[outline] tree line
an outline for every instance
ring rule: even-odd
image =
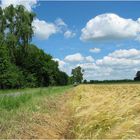
[[[102,83],[100,84],[105,83],[103,84],[108,83],[106,84],[111,83],[131,83],[136,81],[140,81],[140,71],[137,71],[137,72],[133,80],[132,79],[128,79],[116,80],[101,80],[103,81],[97,80],[91,80],[89,81],[85,80],[87,79],[83,80],[83,84],[98,84]]]
[[[121,80],[101,80],[103,81],[97,80],[89,80],[91,81],[84,80],[83,83],[86,84],[103,84],[116,83],[130,83],[134,82],[134,80],[128,79],[123,79]]]
[[[53,60],[52,56],[47,54],[42,50],[33,44],[31,44],[31,40],[33,36],[33,31],[32,22],[36,15],[32,12],[27,11],[24,7],[25,6],[20,5],[15,7],[11,5],[3,10],[0,6],[0,89],[14,88],[35,87],[39,87],[57,85],[64,85],[68,84],[68,79],[69,79],[68,75],[64,72],[60,71],[58,67],[58,63]]]

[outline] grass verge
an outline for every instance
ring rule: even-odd
[[[28,132],[29,131],[28,129],[33,122],[34,122],[33,117],[35,114],[39,114],[39,113],[43,114],[46,113],[55,112],[56,110],[56,103],[58,99],[57,98],[65,93],[65,94],[73,87],[71,86],[64,86],[62,87],[51,87],[45,88],[27,89],[21,90],[22,92],[26,92],[25,93],[20,95],[14,96],[6,96],[0,97],[0,138],[22,138],[24,131]],[[16,93],[15,89],[11,94]],[[29,138],[31,137],[26,137]]]

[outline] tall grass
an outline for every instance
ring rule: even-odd
[[[8,110],[10,110],[18,108],[22,105],[25,105],[23,104],[32,98],[32,95],[30,94],[27,95],[23,94],[24,95],[15,96],[17,97],[5,96],[1,97],[0,102],[0,108]]]
[[[25,105],[25,103],[33,98],[41,96],[51,96],[49,95],[53,96],[53,95],[62,93],[66,90],[70,88],[72,86],[64,86],[62,87],[53,87],[43,88],[27,89],[29,90],[25,89],[18,90],[18,95],[16,91],[16,90],[11,91],[13,90],[4,91],[4,93],[9,94],[5,96],[0,96],[0,108],[8,110],[11,110],[16,109],[23,105]],[[12,95],[12,96],[10,95],[11,93]]]

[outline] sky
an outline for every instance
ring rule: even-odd
[[[84,75],[84,79],[91,80],[91,79],[96,80],[124,79],[133,79],[137,71],[140,70],[140,2],[138,1],[132,2],[134,1],[87,1],[47,1],[27,0],[29,1],[21,0],[2,0],[0,5],[4,8],[12,3],[15,6],[22,3],[28,11],[32,11],[36,13],[36,17],[32,24],[34,28],[34,36],[32,42],[37,46],[42,49],[47,53],[52,55],[54,60],[58,61],[60,70],[64,71],[70,75],[73,68],[80,66],[85,70]]]

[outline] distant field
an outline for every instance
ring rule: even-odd
[[[80,85],[76,87],[69,86],[61,87],[39,88],[35,89],[21,90],[23,92],[33,92],[30,94],[24,94],[20,96],[9,97],[5,97],[0,99],[0,138],[17,138],[28,139],[32,138],[35,139],[39,138],[60,139],[71,139],[119,139],[140,139],[140,84],[95,84],[97,85],[92,84],[93,85]],[[15,93],[18,91],[14,91]]]
[[[120,81],[122,82],[116,81],[109,81],[105,82],[99,81],[98,82],[90,83],[86,83],[89,84],[140,84],[140,81]]]

